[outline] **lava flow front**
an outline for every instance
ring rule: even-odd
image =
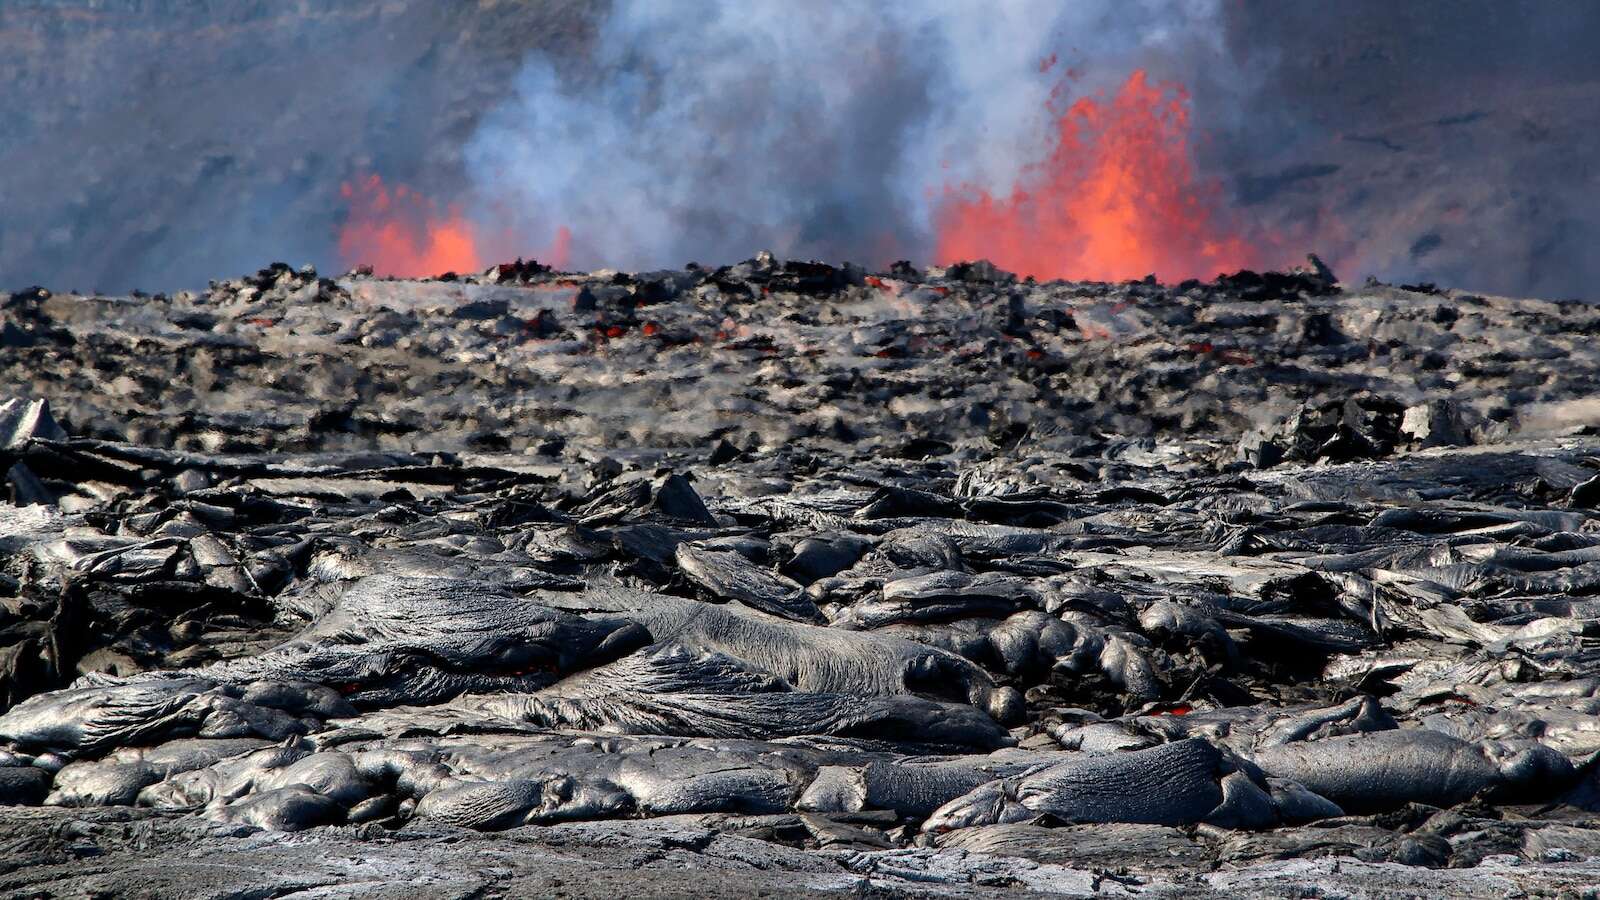
[[[986,257],[1003,268],[1042,279],[1125,280],[1153,273],[1164,279],[1203,278],[1260,263],[1261,250],[1245,240],[1232,225],[1218,184],[1198,178],[1190,155],[1187,92],[1178,84],[1152,83],[1142,70],[1134,72],[1110,100],[1082,97],[1060,116],[1050,157],[1025,169],[1009,197],[997,198],[974,186],[951,188],[937,218],[937,258],[944,262]]]

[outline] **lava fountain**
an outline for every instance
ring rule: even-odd
[[[946,200],[936,215],[936,257],[943,262],[986,258],[1007,270],[1041,279],[1126,280],[1154,273],[1162,279],[1209,278],[1220,272],[1261,265],[1264,248],[1241,237],[1218,184],[1198,178],[1192,160],[1187,92],[1178,84],[1151,82],[1143,70],[1135,71],[1110,99],[1079,98],[1058,118],[1048,159],[1025,168],[1009,196],[997,198],[973,186],[946,188]]]
[[[436,276],[446,272],[469,272],[484,268],[476,231],[472,223],[453,207],[442,212],[434,202],[402,184],[390,189],[377,174],[373,174],[342,185],[341,193],[348,205],[348,214],[337,239],[340,257],[347,266],[370,265],[377,275],[408,278]]]

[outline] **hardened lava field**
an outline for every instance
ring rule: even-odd
[[[985,263],[872,272],[761,256],[730,268],[563,274],[529,262],[441,280],[329,279],[284,266],[176,296],[0,295],[0,452],[10,498],[0,517],[0,802],[0,894],[23,896],[669,896],[846,891],[888,896],[1007,892],[1216,897],[1298,888],[1338,896],[1580,891],[1600,878],[1599,700],[1600,428],[1600,314],[1593,306],[1473,295],[1424,285],[1340,285],[1325,267],[1172,284],[1023,282]]]

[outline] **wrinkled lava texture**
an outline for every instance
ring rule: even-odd
[[[36,896],[388,896],[1062,893],[1202,897],[1304,890],[1326,894],[1503,896],[1512,891],[1576,891],[1600,878],[1600,654],[1600,449],[1595,307],[1381,284],[1339,285],[1324,267],[1178,284],[1021,282],[985,263],[870,273],[763,256],[720,270],[571,274],[524,262],[447,280],[327,279],[281,266],[177,296],[0,295],[0,650],[0,894]]]

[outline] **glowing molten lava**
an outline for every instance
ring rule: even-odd
[[[943,263],[986,258],[1005,269],[1041,279],[1126,280],[1153,273],[1167,281],[1208,277],[1254,264],[1261,253],[1237,235],[1226,219],[1219,185],[1198,180],[1188,148],[1187,93],[1179,85],[1150,83],[1143,71],[1135,71],[1108,102],[1093,98],[1079,99],[1060,117],[1050,158],[1026,168],[1009,197],[998,199],[971,187],[947,190],[947,200],[937,216],[937,256]]]
[[[442,214],[432,201],[401,184],[390,190],[377,174],[342,185],[341,192],[350,209],[339,236],[339,254],[346,265],[370,265],[377,275],[400,277],[432,277],[448,272],[472,272],[484,268],[474,227],[454,207]]]

